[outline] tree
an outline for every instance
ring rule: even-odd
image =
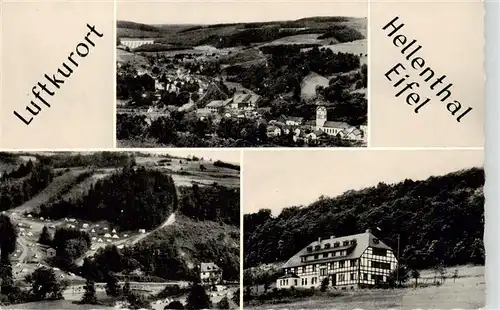
[[[267,281],[264,285],[264,292],[266,293],[270,287],[270,283],[268,282]]]
[[[13,291],[14,287],[11,262],[7,259],[5,260],[0,261],[0,281],[1,285],[0,288],[0,292],[5,295],[7,295]]]
[[[124,296],[128,296],[131,292],[130,283],[127,279],[123,287],[122,292]]]
[[[179,301],[173,301],[166,306],[165,306],[164,310],[171,309],[183,310],[184,309],[184,305]]]
[[[9,255],[13,253],[16,249],[17,231],[15,227],[12,223],[9,217],[2,214],[0,214],[0,261],[4,261],[9,259]]]
[[[65,287],[57,281],[54,271],[45,267],[37,268],[32,274],[26,276],[26,282],[30,283],[32,288],[30,292],[36,300],[42,300],[49,299],[53,300],[58,299],[63,299],[62,292]]]
[[[411,272],[411,276],[414,280],[415,278],[415,287],[417,287],[418,283],[418,279],[420,276],[420,272],[418,270],[414,269]]]
[[[230,309],[230,306],[229,301],[227,297],[228,296],[224,296],[219,302],[217,306],[218,309]]]
[[[325,292],[328,287],[329,283],[329,279],[330,278],[326,277],[322,280],[320,290],[321,292]]]
[[[140,295],[134,292],[132,292],[126,296],[126,299],[129,304],[130,309],[139,309],[150,308],[150,304],[143,295]]]
[[[49,247],[52,243],[52,237],[47,227],[45,226],[44,226],[41,233],[39,238],[38,243],[45,245],[49,245]]]
[[[82,304],[98,304],[96,295],[95,284],[93,280],[89,279],[87,279],[84,288],[85,292],[80,302]]]
[[[458,277],[458,271],[459,273],[458,269],[455,269],[453,273],[452,277],[454,281],[454,284],[455,282]]]
[[[110,273],[108,273],[106,281],[106,294],[109,296],[115,297],[120,295],[120,288],[118,284],[118,280],[115,276]]]
[[[186,300],[186,309],[204,309],[211,308],[212,304],[210,299],[206,292],[204,287],[197,283],[193,283],[191,287],[190,291]]]

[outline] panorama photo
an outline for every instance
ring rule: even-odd
[[[481,309],[485,307],[485,250],[483,242],[484,226],[484,175],[482,150],[371,150],[357,149],[288,152],[287,156],[281,156],[279,151],[248,152],[244,157],[243,178],[243,246],[244,254],[243,297],[245,309],[337,309],[341,310],[364,309]]]
[[[199,151],[186,149],[163,152],[76,152],[0,153],[0,309],[154,309],[203,309],[208,308],[239,309],[240,237],[239,152]]]
[[[367,120],[367,2],[255,2],[117,2],[117,88],[116,133],[118,147],[366,147],[368,133]]]

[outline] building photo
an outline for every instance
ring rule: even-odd
[[[299,150],[291,152],[270,151],[248,152],[244,153],[243,182],[243,300],[245,309],[382,309],[389,308],[408,309],[423,308],[446,309],[454,308],[477,309],[485,306],[485,251],[483,242],[484,224],[484,175],[482,150],[459,150],[345,149],[341,150]]]

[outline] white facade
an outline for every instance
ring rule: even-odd
[[[288,288],[292,287],[303,288],[313,288],[320,287],[323,280],[328,277],[330,286],[345,288],[355,288],[361,285],[373,285],[386,282],[391,272],[397,268],[397,260],[392,250],[368,232],[361,234],[339,238],[331,238],[331,242],[314,242],[290,259],[284,266],[285,275],[277,280],[277,288]]]

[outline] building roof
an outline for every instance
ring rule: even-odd
[[[216,264],[212,262],[207,262],[209,263],[201,263],[201,272],[219,271],[220,271],[220,269]]]
[[[277,279],[295,278],[300,278],[299,276],[294,273],[290,272],[288,273],[287,273]]]
[[[212,101],[206,105],[207,109],[208,107],[212,107],[216,108],[219,107],[224,107],[227,103],[227,101],[223,100],[214,100]]]
[[[330,128],[346,129],[351,127],[350,125],[344,122],[328,121],[326,121],[323,126],[323,127]]]
[[[388,249],[389,250],[393,250],[381,241],[371,233],[372,232],[368,230],[364,233],[339,237],[331,237],[327,239],[320,239],[309,244],[289,259],[281,268],[287,268],[312,264],[313,263],[324,263],[341,260],[359,258],[368,247]],[[347,255],[343,256],[337,256],[313,261],[301,262],[301,256],[308,254],[324,253],[325,248],[325,244],[330,244],[330,249],[341,250],[347,250]],[[344,241],[350,241],[352,240],[356,240],[356,245],[342,246]],[[341,246],[334,248],[335,242],[339,242]],[[319,250],[314,250],[318,244],[322,248]],[[309,247],[312,247],[312,252],[307,251]]]
[[[292,121],[301,123],[302,122],[304,118],[302,117],[289,116],[287,117],[286,118],[287,121]]]

